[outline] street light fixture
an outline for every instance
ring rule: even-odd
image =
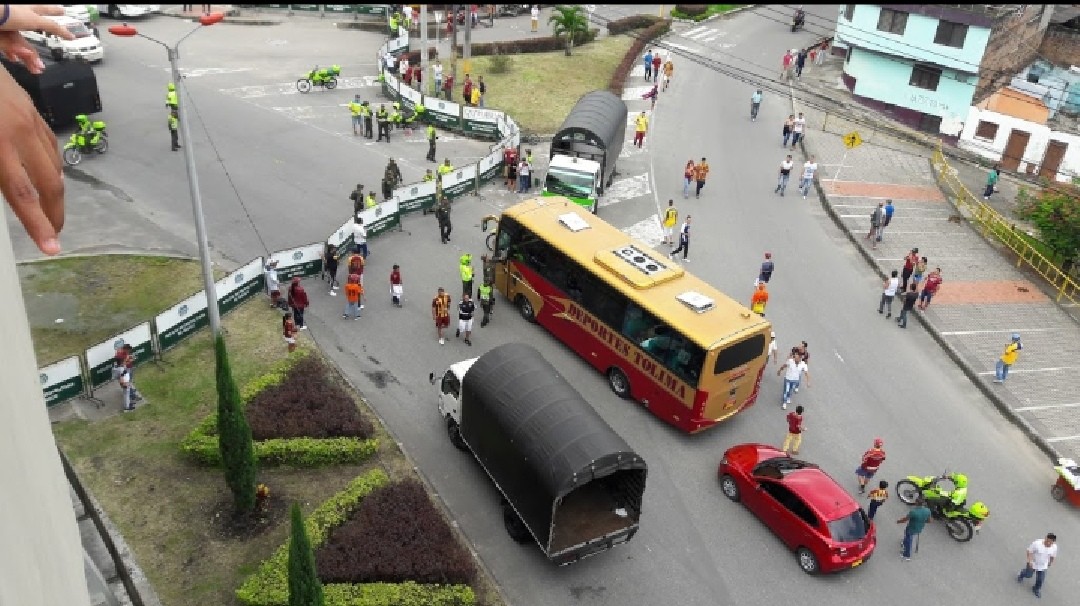
[[[208,241],[193,150],[182,91],[177,93],[179,119],[184,153],[202,271],[209,323],[212,334],[215,338],[221,333],[220,315],[209,253]],[[182,86],[182,80],[178,65],[178,47],[184,40],[203,27],[219,23],[224,17],[223,13],[211,13],[199,17],[198,21],[200,25],[179,40],[171,47],[163,42],[142,34],[126,23],[107,28],[111,34],[121,37],[132,37],[137,36],[159,44],[167,50],[173,81],[178,88]]]

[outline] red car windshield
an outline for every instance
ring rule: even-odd
[[[861,508],[844,517],[839,519],[827,522],[828,527],[831,538],[837,542],[856,542],[864,539],[869,531],[870,522]]]

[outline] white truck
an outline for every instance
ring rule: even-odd
[[[61,60],[71,58],[76,58],[91,62],[101,61],[103,57],[103,47],[100,41],[85,24],[78,20],[67,16],[47,16],[57,22],[76,37],[72,40],[65,40],[57,36],[41,31],[22,31],[23,36],[28,40],[46,47],[54,60]]]
[[[630,540],[638,530],[647,473],[646,463],[592,408],[572,386],[529,344],[510,343],[498,346],[479,357],[453,364],[437,379],[433,372],[429,379],[439,387],[439,411],[445,421],[450,440],[459,449],[472,453],[503,496],[503,520],[510,537],[521,544],[535,539],[549,560],[563,566]]]
[[[623,147],[627,125],[628,110],[624,100],[608,91],[593,91],[581,96],[551,141],[549,168],[546,175],[542,195],[566,197],[596,214],[599,206],[599,200],[613,181],[617,162]]]
[[[127,18],[136,18],[155,13],[161,13],[161,5],[95,5],[100,13],[116,20]]]

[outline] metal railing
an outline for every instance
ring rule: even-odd
[[[1013,223],[968,190],[959,179],[955,170],[950,167],[939,144],[932,157],[932,162],[938,182],[951,192],[953,200],[957,207],[968,215],[968,219],[981,233],[984,237],[992,237],[1012,250],[1017,256],[1017,268],[1021,267],[1025,264],[1045,279],[1056,292],[1056,301],[1061,302],[1063,298],[1075,305],[1080,305],[1080,284],[1030,244],[1016,229]]]

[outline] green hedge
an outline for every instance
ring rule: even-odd
[[[270,465],[287,464],[302,466],[319,466],[363,462],[378,451],[378,440],[374,438],[366,440],[355,438],[291,438],[254,441],[254,449],[258,463]],[[219,466],[221,461],[217,428],[217,413],[213,412],[201,421],[182,441],[180,447],[182,452],[196,462],[204,465]],[[245,405],[259,393],[269,387],[282,383],[293,365],[311,353],[300,349],[278,364],[270,371],[254,379],[241,390],[242,401]]]
[[[665,19],[656,15],[650,15],[641,14],[637,15],[633,15],[608,22],[606,26],[610,35],[617,35],[629,32],[634,30],[647,28]]]
[[[663,20],[657,22],[645,29],[635,33],[629,34],[635,39],[615,70],[609,83],[608,90],[617,95],[621,96],[624,90],[626,80],[632,70],[641,60],[646,46],[669,31],[671,24],[671,20]]]
[[[424,585],[408,582],[399,584],[383,583],[359,584],[329,584],[325,586],[325,606],[472,606],[475,602],[475,594],[468,585]],[[389,482],[388,476],[379,468],[355,479],[341,492],[330,498],[311,513],[305,521],[313,549],[319,547],[326,539],[331,530],[345,522],[368,494]],[[235,592],[239,602],[245,606],[288,606],[288,543],[286,542],[269,558],[260,564],[255,573],[246,579]]]
[[[565,39],[552,36],[528,38],[518,40],[480,43],[472,43],[471,52],[471,57],[487,56],[497,54],[504,54],[509,55],[561,51],[565,50]],[[594,41],[599,34],[599,30],[591,27],[586,33],[576,36],[574,42],[575,48]],[[463,46],[458,44],[457,51],[459,59],[463,54]]]

